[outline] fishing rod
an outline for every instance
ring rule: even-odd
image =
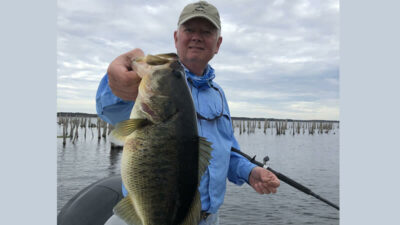
[[[338,210],[339,210],[339,206],[338,206],[323,198],[313,192],[308,188],[288,177],[276,171],[269,167],[265,168],[274,174],[282,181],[299,190],[318,199],[327,204],[333,207]],[[231,149],[232,151],[241,155],[247,159],[254,164],[263,168],[267,164],[265,163],[269,160],[269,156],[264,157],[263,162],[263,163],[256,161],[255,158],[257,156],[251,157],[244,153],[239,150],[232,147]]]

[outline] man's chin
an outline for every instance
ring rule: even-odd
[[[211,59],[212,58],[207,59],[209,58],[196,54],[187,54],[186,57],[185,56],[183,60],[182,58],[179,60],[185,64],[193,64],[197,63],[202,64],[207,64]]]
[[[193,63],[197,63],[203,61],[201,57],[195,56],[189,56],[191,57],[186,57],[185,61],[188,62]]]

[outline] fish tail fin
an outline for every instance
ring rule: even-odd
[[[130,119],[121,122],[116,125],[114,130],[112,130],[111,135],[112,138],[116,140],[121,142],[125,142],[126,137],[128,136],[135,131],[135,130],[148,124],[150,122],[146,119]]]
[[[128,196],[122,199],[113,209],[114,214],[116,215],[126,222],[127,224],[132,225],[142,225],[142,222],[140,218],[137,214],[131,199],[128,194]]]
[[[212,143],[207,141],[206,138],[202,137],[199,137],[199,166],[198,183],[200,183],[201,178],[206,170],[209,164],[212,157],[211,158],[212,146],[211,148]]]

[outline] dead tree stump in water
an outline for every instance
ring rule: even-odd
[[[67,129],[67,124],[68,124],[67,120],[63,120],[62,122],[63,130],[63,146],[67,145],[66,144]]]
[[[98,135],[98,139],[101,139],[101,119],[99,118],[97,118],[97,125]]]
[[[105,138],[106,138],[107,132],[107,126],[108,124],[107,123],[103,121],[103,132],[102,137]]]

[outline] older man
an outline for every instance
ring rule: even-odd
[[[212,5],[204,1],[200,1],[185,6],[178,20],[178,28],[174,33],[174,40],[180,62],[184,68],[189,87],[191,91],[198,117],[198,129],[199,135],[204,137],[213,144],[212,159],[200,182],[199,191],[201,195],[202,217],[200,224],[218,224],[218,209],[222,205],[226,189],[226,178],[235,184],[240,185],[247,181],[258,193],[263,194],[275,193],[280,183],[276,176],[266,170],[256,166],[241,156],[229,150],[233,147],[239,149],[239,145],[234,137],[228,105],[222,88],[212,80],[215,78],[215,71],[208,63],[219,50],[222,43],[220,17],[217,9]],[[131,68],[131,59],[145,55],[141,49],[135,49],[116,58],[110,65],[107,72],[99,86],[96,98],[98,115],[104,120],[112,124],[128,119],[138,93],[138,86],[141,80]],[[106,224],[125,224],[114,215]],[[126,196],[126,191],[123,187],[123,191]]]

